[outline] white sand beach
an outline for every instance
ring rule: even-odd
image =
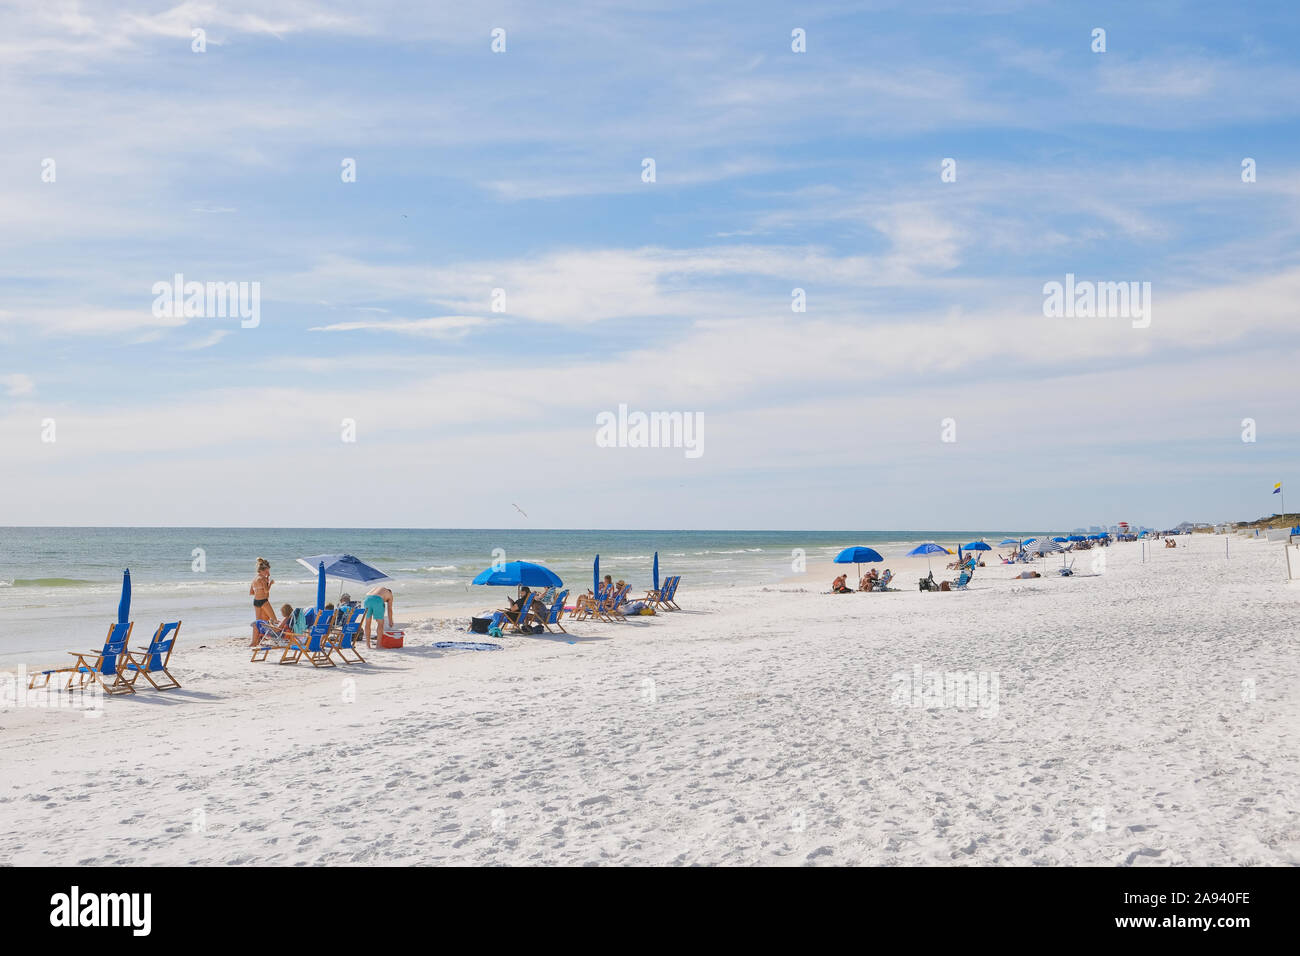
[[[677,864],[1300,865],[1300,644],[1296,629],[1300,590],[1286,583],[1281,546],[1233,538],[1227,561],[1222,536],[1180,537],[1177,549],[1154,548],[1146,565],[1136,543],[1106,548],[1103,573],[1092,573],[1093,552],[1081,555],[1074,576],[1011,581],[1015,569],[989,563],[965,593],[920,594],[914,568],[893,561],[899,593],[828,595],[828,567],[781,586],[694,590],[685,579],[677,598],[684,610],[620,624],[574,623],[571,636],[504,638],[502,652],[439,651],[433,641],[465,639],[464,620],[431,618],[408,624],[406,648],[368,653],[369,664],[327,669],[249,663],[244,633],[201,647],[181,637],[172,666],[184,689],[106,700],[102,716],[25,707],[0,712],[0,862],[7,864]],[[912,675],[973,673],[971,706],[922,706],[895,675]]]

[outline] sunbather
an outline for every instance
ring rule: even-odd
[[[265,558],[259,557],[257,561],[257,575],[250,586],[249,593],[253,600],[253,605],[255,613],[255,621],[260,620],[272,625],[278,624],[274,613],[269,603],[269,592],[271,587],[275,582],[270,577],[270,564]],[[252,638],[250,646],[256,646],[261,639],[255,623],[252,630]]]
[[[854,593],[847,585],[847,573],[834,579],[832,586],[832,593]]]
[[[1025,570],[1014,576],[1013,579],[1022,579],[1039,578],[1043,575],[1037,571]]]

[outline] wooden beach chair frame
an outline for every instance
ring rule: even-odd
[[[143,676],[154,689],[160,691],[181,688],[180,682],[167,669],[172,652],[179,637],[182,621],[160,623],[148,646],[139,657],[128,649],[125,667],[135,675],[131,680],[132,687],[139,676]],[[165,675],[167,683],[159,683],[152,675],[161,673]]]
[[[352,611],[348,619],[341,624],[337,636],[326,640],[327,654],[337,654],[342,662],[350,664],[357,663],[366,663],[356,646],[356,636],[360,631],[365,613],[364,606],[357,605]],[[355,656],[350,658],[348,652]]]
[[[29,681],[29,689],[37,687],[36,678],[43,676],[45,680],[39,687],[49,686],[50,675],[67,673],[69,677],[64,689],[71,690],[74,680],[78,680],[78,686],[82,687],[89,681],[98,680],[107,695],[134,694],[134,677],[128,680],[123,674],[128,656],[128,648],[133,622],[119,623],[109,625],[104,645],[100,651],[78,652],[67,652],[76,658],[72,666],[42,671],[32,675]],[[114,678],[110,684],[104,677],[110,667]]]

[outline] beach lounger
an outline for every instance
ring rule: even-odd
[[[564,602],[569,592],[566,590],[558,595],[550,607],[550,611],[547,618],[542,622],[548,631],[553,633],[552,627],[558,627],[560,632],[567,633],[561,622],[561,619],[564,612]]]
[[[351,608],[351,612],[346,619],[340,618],[341,625],[337,634],[331,638],[327,635],[326,642],[327,654],[337,654],[344,663],[365,663],[356,646],[356,639],[361,629],[365,612],[362,604]]]
[[[272,625],[262,619],[252,622],[260,638],[259,644],[252,649],[251,662],[266,661],[268,653],[272,650],[288,648],[289,644],[287,636],[291,631],[291,618],[285,618],[280,625]]]
[[[516,619],[512,621],[509,616],[513,611],[497,610],[498,614],[503,615],[497,624],[503,632],[508,628],[516,632],[521,632],[531,610],[534,598],[531,592],[519,611]]]
[[[139,654],[127,651],[125,668],[134,675],[129,682],[134,686],[135,680],[142,675],[155,690],[177,689],[182,685],[166,669],[181,626],[181,621],[160,624],[145,651]]]
[[[626,617],[619,609],[624,602],[630,586],[625,585],[620,589],[612,588],[608,589],[605,601],[599,604],[595,610],[598,615],[608,622],[613,623],[617,620],[626,621]]]
[[[334,609],[329,609],[318,612],[313,623],[306,635],[301,637],[292,634],[288,635],[289,646],[283,653],[280,663],[296,663],[304,657],[315,667],[335,666],[326,643],[332,624]]]
[[[667,610],[681,610],[674,602],[674,598],[676,591],[681,579],[680,575],[669,576],[664,582],[664,585],[655,603]]]
[[[604,598],[604,587],[598,587],[593,595],[582,595],[569,612],[570,620],[584,620],[592,616],[596,608]]]
[[[645,598],[646,602],[655,605],[663,606],[667,610],[667,606],[661,603],[663,596],[676,578],[670,576],[664,578],[659,588],[648,590]]]
[[[33,674],[29,681],[29,689],[48,686],[50,677],[55,674],[69,674],[65,689],[71,689],[75,679],[80,687],[91,681],[99,681],[105,693],[110,695],[134,693],[134,675],[128,680],[124,673],[127,660],[127,647],[133,623],[117,623],[110,626],[102,650],[98,652],[67,652],[77,659],[71,666],[46,670]],[[39,686],[35,683],[38,677],[45,677]]]

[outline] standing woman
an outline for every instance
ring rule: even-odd
[[[250,646],[256,646],[260,641],[260,636],[257,629],[256,620],[265,621],[274,626],[278,624],[272,607],[269,602],[269,594],[270,588],[275,582],[270,577],[270,564],[265,558],[259,557],[257,561],[257,575],[250,586],[249,593],[252,597],[255,614],[255,621],[252,627],[252,641]]]

